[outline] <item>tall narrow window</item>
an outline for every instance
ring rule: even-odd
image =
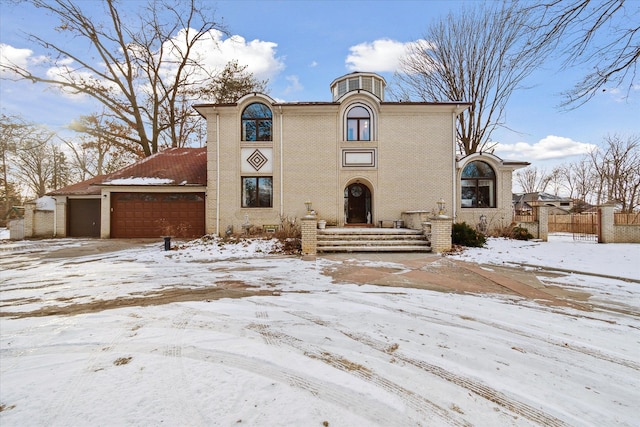
[[[272,113],[268,106],[261,103],[253,103],[246,107],[242,114],[242,141],[272,141]]]
[[[371,138],[371,120],[369,111],[361,106],[357,106],[351,109],[350,109],[347,115],[347,141],[369,141]]]
[[[466,208],[492,208],[496,207],[496,198],[495,194],[496,176],[494,171],[489,164],[481,161],[474,161],[465,166],[462,172],[461,181],[461,207]]]
[[[272,177],[242,177],[242,208],[263,207],[272,207],[273,190]]]

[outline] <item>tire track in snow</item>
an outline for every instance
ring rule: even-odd
[[[524,337],[528,340],[533,340],[542,342],[571,351],[577,352],[584,355],[630,368],[640,372],[640,363],[627,359],[604,353],[596,349],[574,344],[569,345],[566,341],[550,338],[547,337],[530,330],[525,331],[510,327],[506,325],[469,316],[465,320],[494,328],[520,336]],[[436,317],[413,312],[386,305],[344,296],[340,296],[343,299],[358,304],[366,305],[377,308],[425,320],[436,320],[439,324],[474,330],[472,327],[444,321]],[[459,316],[458,314],[449,312],[432,307],[428,307],[430,311],[448,316]],[[567,313],[543,307],[544,311],[551,311],[557,314],[565,315],[574,317],[573,313]],[[537,353],[531,352],[547,358],[547,354]],[[603,319],[592,319],[601,321]],[[530,347],[534,348],[533,343]]]
[[[372,370],[332,352],[308,343],[285,333],[272,330],[268,325],[259,325],[254,324],[247,326],[264,336],[265,340],[272,345],[285,345],[299,350],[307,357],[318,360],[382,389],[399,398],[413,411],[421,415],[421,419],[431,419],[436,416],[440,421],[437,425],[468,425],[467,421],[458,419],[460,415],[450,411],[377,373]],[[397,419],[390,418],[391,425],[397,423]],[[356,405],[363,405],[362,401],[352,403]],[[288,313],[298,316],[294,313]]]
[[[401,351],[393,351],[393,357],[456,385],[464,388],[485,399],[495,403],[513,413],[517,414],[537,423],[547,426],[569,426],[565,422],[545,412],[510,397],[478,381],[448,371],[442,367],[403,355]],[[355,334],[336,324],[331,324],[325,320],[317,318],[309,313],[303,312],[289,312],[289,313],[321,326],[329,328],[342,334],[379,352],[388,354],[388,343],[384,342],[363,334]]]
[[[166,370],[173,379],[164,383],[167,388],[167,395],[177,397],[180,401],[174,406],[182,412],[182,419],[189,420],[189,424],[194,425],[209,425],[213,420],[210,419],[193,403],[197,401],[189,390],[189,383],[185,374],[182,352],[185,332],[188,325],[196,314],[196,310],[185,308],[177,317],[173,319],[171,326],[167,335],[170,341],[164,348],[163,355],[169,358],[171,366]],[[177,383],[182,386],[176,387]]]
[[[206,349],[193,346],[182,346],[179,357],[241,370],[268,379],[286,384],[295,389],[307,393],[315,398],[342,408],[346,411],[371,421],[371,425],[389,426],[398,425],[406,426],[411,425],[421,425],[405,413],[379,400],[372,400],[371,397],[351,388],[346,387],[301,373],[293,369],[282,366],[269,361],[248,355],[233,353],[216,349]],[[126,350],[133,353],[158,356],[158,342],[148,343],[130,343],[126,345]],[[104,345],[88,344],[76,344],[64,345],[64,352],[70,354],[99,352]],[[50,355],[59,354],[61,349],[59,345],[35,348],[33,355]],[[57,413],[61,413],[65,408],[71,407],[75,401],[70,398],[65,407],[61,406]],[[16,351],[7,351],[2,353],[3,358],[20,354]],[[63,425],[67,423],[55,423],[57,418],[51,417],[49,425]],[[185,418],[186,423],[191,425],[199,425],[190,420]],[[58,397],[60,401],[71,396],[66,395]],[[200,425],[210,425],[215,424],[214,420]],[[165,357],[174,357],[172,354]],[[78,393],[83,390],[76,389]]]
[[[619,365],[624,366],[640,372],[640,363],[630,360],[604,353],[594,348],[578,345],[574,343],[570,344],[565,341],[556,339],[548,338],[532,332],[519,330],[508,326],[493,322],[472,318],[468,318],[467,320],[476,322],[501,330],[530,339],[540,341],[566,350],[580,353],[587,356],[613,363]],[[528,352],[548,358],[548,354],[535,351],[535,347],[532,343],[531,351],[527,350]]]
[[[512,412],[544,426],[570,426],[567,423],[545,412],[510,397],[480,382],[467,377],[455,374],[439,366],[403,355],[401,351],[395,351],[393,354],[395,358],[404,362],[410,364],[470,391],[483,398],[495,403]],[[388,344],[370,337],[359,334],[353,334],[342,331],[342,333],[346,336],[381,352],[385,352]]]

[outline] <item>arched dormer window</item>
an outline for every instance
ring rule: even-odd
[[[272,113],[269,107],[261,103],[252,103],[243,110],[242,117],[242,141],[272,141]]]
[[[347,132],[346,139],[349,141],[371,141],[371,114],[364,106],[353,106],[347,113]]]
[[[496,175],[493,169],[488,163],[481,161],[473,161],[466,165],[462,171],[461,180],[461,208],[492,208],[496,207]]]

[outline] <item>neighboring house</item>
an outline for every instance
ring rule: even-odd
[[[513,194],[513,202],[514,212],[518,215],[527,215],[531,214],[534,206],[549,206],[554,208],[549,211],[550,214],[569,214],[574,206],[573,199],[567,197],[563,197],[543,192],[533,192],[531,193],[527,193]]]
[[[142,238],[163,236],[194,237],[205,235],[205,215],[206,169],[207,159],[206,148],[173,148],[158,153],[111,174],[100,176],[48,193],[56,199],[55,236],[118,238]]]
[[[529,164],[525,162],[506,162],[493,155],[478,153],[456,160],[456,119],[470,104],[463,102],[388,102],[384,101],[385,79],[375,74],[357,72],[340,77],[331,83],[332,102],[278,102],[263,94],[251,93],[232,104],[201,104],[193,107],[207,120],[208,176],[207,186],[206,229],[208,233],[221,234],[228,230],[239,231],[248,225],[261,226],[279,224],[283,218],[306,216],[305,202],[310,202],[319,219],[326,220],[328,225],[369,227],[400,219],[405,211],[431,213],[442,199],[446,204],[446,214],[459,220],[477,224],[482,216],[511,221],[512,210],[511,197],[512,171]]]

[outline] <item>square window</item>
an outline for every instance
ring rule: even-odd
[[[272,207],[273,190],[272,181],[272,177],[242,177],[242,208],[257,207]]]

